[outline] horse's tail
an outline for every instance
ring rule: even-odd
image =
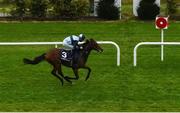
[[[46,53],[43,54],[39,56],[34,58],[34,60],[29,60],[31,59],[24,58],[23,61],[25,64],[30,64],[34,65],[39,63],[44,60],[45,60],[45,57]]]

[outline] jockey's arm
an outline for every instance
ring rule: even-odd
[[[78,44],[81,50],[82,49],[83,49],[82,45],[86,42],[84,41],[82,42],[78,42]]]
[[[81,42],[78,42],[78,45],[81,45],[85,43],[85,41]]]

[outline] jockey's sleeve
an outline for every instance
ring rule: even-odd
[[[78,45],[84,44],[86,42],[84,41],[82,42],[78,42]]]
[[[69,45],[67,45],[71,48],[73,48],[75,46]]]

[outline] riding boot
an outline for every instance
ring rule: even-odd
[[[77,62],[78,58],[78,54],[79,48],[78,41],[74,41],[73,43],[72,56],[72,65],[73,67],[77,67],[77,66],[78,60]]]
[[[80,50],[74,49],[73,48],[72,55],[72,65],[73,67],[77,67],[78,59],[78,51]]]

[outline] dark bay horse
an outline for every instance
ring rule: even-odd
[[[95,50],[99,52],[102,52],[103,50],[97,43],[95,40],[91,39],[90,40],[86,40],[86,42],[80,46],[84,47],[83,48],[81,51],[80,49],[78,53],[77,51],[74,55],[75,58],[73,59],[76,60],[71,62],[73,63],[71,63],[64,61],[61,59],[62,55],[60,54],[62,50],[62,49],[55,48],[46,53],[43,54],[37,57],[36,57],[32,60],[25,58],[23,60],[25,64],[30,64],[34,65],[39,63],[44,60],[51,64],[53,67],[53,69],[51,73],[61,81],[62,85],[64,84],[63,80],[65,80],[70,83],[72,83],[71,79],[78,80],[79,76],[78,73],[78,69],[83,68],[88,70],[88,73],[85,80],[88,80],[89,77],[91,72],[91,68],[86,65],[87,60],[89,55],[92,50]],[[75,75],[75,77],[71,77],[65,76],[64,75],[62,72],[61,65],[63,65],[72,68]]]

